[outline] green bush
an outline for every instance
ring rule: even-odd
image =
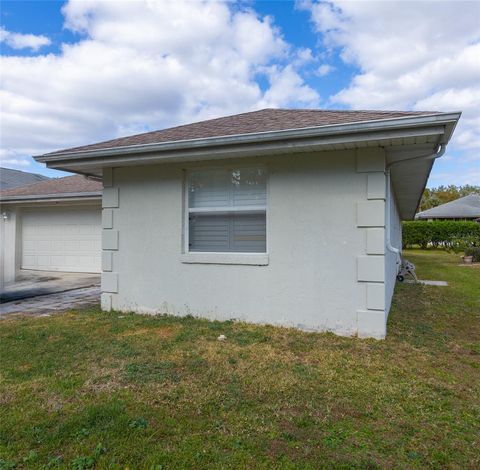
[[[473,260],[471,260],[475,263],[480,262],[480,247],[478,246],[476,247],[469,247],[465,249],[465,256],[472,256],[473,258]]]
[[[432,221],[430,222],[418,220],[419,221],[407,221],[402,223],[403,237],[403,247],[406,248],[414,246],[420,246],[421,248],[434,247],[439,247],[456,251],[461,251],[468,247],[476,246],[480,246],[480,224],[472,221]]]

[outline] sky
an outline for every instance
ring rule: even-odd
[[[0,7],[1,70],[0,75],[0,157],[2,166],[54,176],[62,174],[33,161],[32,155],[221,116],[270,107],[341,109],[364,109],[462,111],[462,117],[444,157],[435,163],[427,186],[480,184],[480,1],[320,1],[316,0],[223,2],[219,1],[108,0],[28,1],[1,0]]]

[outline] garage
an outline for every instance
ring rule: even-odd
[[[21,269],[72,272],[89,272],[96,273],[101,271],[101,215],[99,210],[90,208],[49,208],[33,210],[24,210],[21,219],[21,230],[22,246]]]
[[[12,282],[18,277],[24,277],[28,271],[49,271],[79,273],[101,273],[101,230],[102,182],[79,175],[59,178],[54,178],[28,185],[0,191],[0,201],[2,208],[0,222],[0,285]]]

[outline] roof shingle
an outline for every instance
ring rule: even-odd
[[[115,139],[89,145],[55,151],[46,155],[53,155],[62,153],[95,150],[136,145],[140,145],[227,136],[294,129],[379,120],[393,119],[435,114],[435,112],[391,111],[367,111],[292,109],[264,109],[256,111],[208,120],[190,124]]]
[[[60,196],[69,194],[80,193],[100,192],[103,187],[102,182],[89,179],[81,175],[75,175],[59,178],[54,178],[25,186],[15,188],[7,190],[0,191],[0,198],[18,196],[42,196],[58,194]]]

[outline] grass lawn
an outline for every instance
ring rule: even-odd
[[[450,287],[397,285],[386,341],[362,340],[228,322],[210,322],[191,318],[153,317],[88,310],[49,317],[8,319],[0,322],[0,469],[15,468],[210,469],[246,468],[305,469],[443,468],[480,469],[480,268],[458,266],[459,257],[438,251],[407,251],[407,258],[416,264],[420,279],[448,280]],[[215,340],[220,333],[227,336],[226,343]]]

